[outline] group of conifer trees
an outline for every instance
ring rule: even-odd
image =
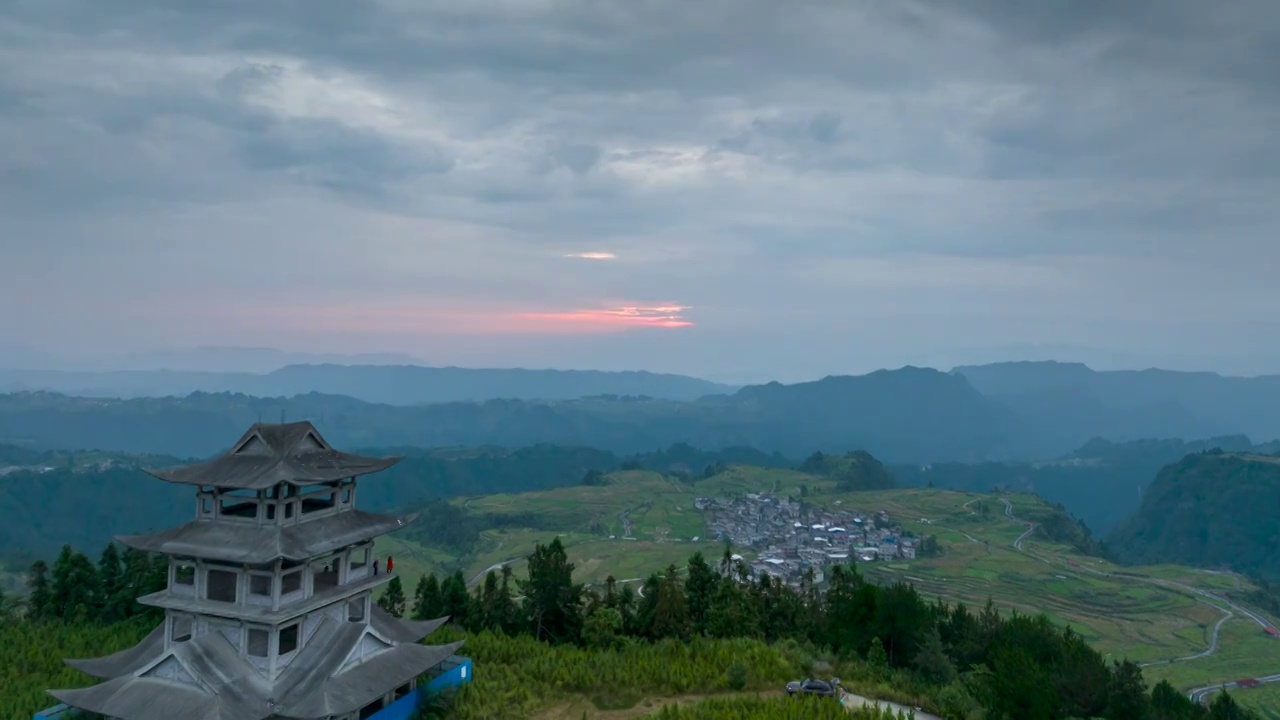
[[[168,561],[165,556],[150,554],[130,548],[121,552],[115,544],[107,544],[96,563],[84,554],[65,545],[51,567],[43,561],[37,561],[30,567],[27,578],[28,593],[25,603],[25,617],[32,621],[56,620],[80,623],[94,623],[107,625],[146,615],[158,621],[163,612],[139,605],[136,601],[138,597],[164,589],[167,583]]]
[[[814,648],[841,660],[854,659],[892,685],[909,687],[944,717],[967,717],[978,707],[986,708],[986,717],[1031,720],[1088,717],[1116,720],[1247,720],[1254,717],[1221,692],[1208,709],[1198,706],[1164,681],[1148,691],[1139,668],[1129,661],[1109,664],[1078,635],[1041,617],[1003,616],[990,605],[978,611],[926,600],[907,584],[879,586],[867,581],[852,567],[834,567],[821,593],[811,574],[796,589],[768,576],[754,579],[727,553],[714,565],[696,553],[683,568],[670,567],[649,577],[638,590],[611,578],[598,590],[573,581],[574,568],[558,538],[529,555],[526,577],[517,579],[509,568],[487,573],[480,587],[470,592],[461,572],[440,579],[430,574],[417,581],[411,610],[398,577],[393,579],[378,604],[393,614],[424,619],[448,615],[457,626],[474,633],[520,636],[549,645],[581,648],[583,652],[617,652],[639,643],[693,641],[702,638],[783,641]],[[107,630],[155,611],[138,606],[135,598],[165,587],[167,559],[109,545],[96,562],[66,546],[51,567],[39,561],[30,568],[25,611],[12,601],[0,601],[9,625],[37,627],[42,623],[81,628],[97,625]],[[732,668],[726,668],[726,687],[734,687]]]
[[[1165,681],[1148,690],[1139,667],[1128,660],[1109,664],[1073,630],[1056,626],[1043,616],[1002,615],[989,604],[975,613],[964,606],[927,601],[909,584],[880,586],[865,580],[853,566],[832,568],[823,593],[809,574],[796,589],[766,575],[752,580],[744,564],[732,560],[728,550],[714,566],[696,553],[682,570],[672,566],[647,578],[638,592],[609,578],[599,591],[577,584],[563,546],[558,539],[537,547],[528,559],[527,578],[515,579],[510,569],[488,573],[477,591],[469,594],[463,574],[421,577],[415,589],[411,616],[421,619],[445,616],[468,630],[530,635],[546,642],[606,650],[637,642],[699,637],[792,640],[883,669],[885,679],[908,683],[948,716],[963,717],[980,704],[990,716],[1029,720],[1085,717],[1115,720],[1222,720],[1253,717],[1223,693],[1207,709],[1192,702]],[[408,602],[395,580],[381,601],[385,610],[403,615]]]

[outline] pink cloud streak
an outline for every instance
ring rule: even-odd
[[[216,319],[263,331],[275,329],[329,334],[340,333],[464,334],[473,335],[532,334],[539,335],[612,333],[644,328],[673,329],[690,327],[695,324],[685,316],[690,307],[673,303],[533,311],[496,308],[489,310],[470,307],[433,307],[407,303],[356,304],[328,305],[228,307],[221,308]]]
[[[510,316],[514,319],[536,323],[585,325],[613,329],[624,329],[630,327],[678,328],[693,326],[692,322],[686,319],[683,314],[691,308],[675,304],[651,307],[632,306],[595,310],[583,309],[564,312],[550,312],[518,313]]]

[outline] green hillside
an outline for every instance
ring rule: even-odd
[[[794,471],[734,466],[705,479],[685,483],[655,472],[631,471],[610,474],[599,484],[512,495],[492,495],[451,501],[454,509],[501,527],[480,529],[476,552],[459,554],[415,542],[424,532],[412,527],[381,546],[396,555],[396,569],[408,574],[462,570],[469,579],[508,559],[519,573],[534,544],[560,537],[583,582],[602,584],[607,576],[638,582],[647,575],[682,560],[696,550],[715,558],[724,546],[707,536],[693,502],[698,498],[770,492],[822,507],[883,511],[915,537],[935,537],[941,550],[937,557],[858,564],[862,574],[881,584],[908,581],[924,594],[979,607],[990,599],[1001,610],[1046,615],[1059,624],[1070,626],[1103,654],[1148,665],[1144,671],[1151,682],[1166,678],[1182,690],[1245,677],[1280,673],[1280,642],[1264,638],[1261,624],[1232,608],[1232,603],[1252,608],[1257,587],[1243,576],[1202,571],[1183,566],[1120,567],[1096,556],[1096,546],[1085,530],[1059,509],[1030,494],[963,493],[924,488],[858,492],[840,491],[839,480]],[[534,518],[536,527],[511,526],[507,519]],[[1212,645],[1216,627],[1219,639],[1214,651],[1196,659]],[[623,513],[630,523],[631,539],[624,537]],[[756,555],[748,549],[734,548],[750,561]],[[1250,692],[1240,690],[1238,699],[1247,706]]]
[[[1211,451],[1191,455],[1163,469],[1149,488],[1137,513],[1111,535],[1107,543],[1118,558],[1130,563],[1177,562],[1206,567],[1228,568],[1275,582],[1280,580],[1280,457],[1265,455]]]

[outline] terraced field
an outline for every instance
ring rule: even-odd
[[[484,549],[473,557],[458,559],[393,538],[380,548],[396,555],[397,569],[415,581],[417,574],[449,562],[462,563],[468,579],[509,560],[517,571],[534,544],[560,537],[578,568],[577,577],[597,584],[610,574],[623,581],[642,578],[671,564],[681,565],[694,550],[716,558],[724,547],[703,537],[702,518],[694,506],[695,497],[769,491],[803,497],[810,502],[874,512],[884,510],[911,533],[936,536],[943,552],[938,558],[860,565],[860,571],[878,582],[909,581],[926,594],[981,607],[990,599],[1001,610],[1046,614],[1054,621],[1072,626],[1104,653],[1149,665],[1144,670],[1151,683],[1164,677],[1184,689],[1280,671],[1280,642],[1265,638],[1257,621],[1202,593],[1227,601],[1250,589],[1247,580],[1228,573],[1215,573],[1177,566],[1122,568],[1045,539],[1043,530],[1019,518],[1043,518],[1055,512],[1035,496],[964,493],[927,489],[840,493],[830,481],[797,472],[752,468],[735,468],[691,485],[645,471],[614,473],[605,486],[580,486],[519,495],[497,495],[459,500],[471,511],[500,514],[537,513],[541,525],[557,530],[508,529],[484,532]],[[1238,700],[1251,706],[1250,692],[1263,702],[1272,690],[1236,691]]]

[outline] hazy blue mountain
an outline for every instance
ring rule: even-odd
[[[1012,362],[954,368],[953,373],[964,376],[978,391],[1006,406],[1024,421],[1028,432],[1015,443],[1044,458],[1055,448],[1078,446],[1094,436],[1120,441],[1148,438],[1206,437],[1243,433],[1263,441],[1280,437],[1280,376],[1227,377],[1212,373],[1157,370],[1125,371],[1095,371],[1079,363],[1039,362]]]
[[[734,388],[690,377],[641,372],[439,368],[410,365],[373,364],[369,365],[295,364],[264,373],[163,370],[135,370],[91,372],[0,370],[0,392],[47,391],[87,397],[126,398],[184,396],[194,392],[239,393],[261,397],[287,397],[314,392],[347,396],[370,402],[400,405],[465,401],[480,401],[497,398],[559,400],[604,394],[639,395],[688,401],[709,394],[728,392]]]
[[[193,376],[172,377],[167,397],[96,400],[51,393],[18,393],[0,397],[0,442],[29,443],[36,447],[91,448],[206,456],[232,441],[246,425],[258,420],[312,419],[345,445],[434,447],[494,445],[516,447],[545,443],[590,446],[613,452],[640,452],[681,442],[712,449],[741,445],[795,457],[863,448],[889,463],[1011,462],[1062,458],[1094,437],[1119,442],[1150,438],[1196,438],[1244,435],[1270,441],[1280,416],[1280,392],[1272,390],[1275,378],[1223,378],[1209,374],[1149,372],[1096,373],[1080,365],[1035,363],[963,368],[951,373],[913,367],[792,384],[768,383],[726,392],[726,387],[688,377],[650,374],[532,370],[478,370],[400,366],[292,366],[262,375],[202,375],[208,390],[185,395],[177,385]]]
[[[193,456],[206,456],[227,446],[252,422],[310,419],[339,445],[437,447],[493,445],[517,447],[546,443],[589,446],[622,453],[642,452],[682,442],[709,449],[744,446],[801,458],[816,450],[841,453],[865,447],[878,457],[907,462],[979,459],[1009,451],[1001,444],[1011,421],[1009,414],[974,391],[964,379],[933,370],[906,368],[856,377],[833,377],[811,383],[747,387],[731,395],[712,395],[690,403],[638,396],[601,395],[564,401],[494,400],[408,406],[370,403],[348,397],[316,393],[274,399],[227,393],[194,393],[183,398],[87,399],[51,393],[21,393],[0,396],[0,442],[59,448],[96,448]]]
[[[943,463],[925,465],[895,465],[890,469],[901,484],[909,486],[932,486],[949,489],[986,492],[994,488],[1036,493],[1049,501],[1062,504],[1069,513],[1083,520],[1096,534],[1106,534],[1137,510],[1147,489],[1163,467],[1191,453],[1217,448],[1233,452],[1257,452],[1265,450],[1267,446],[1254,446],[1247,436],[1237,435],[1189,441],[1178,439],[1148,439],[1118,443],[1096,437],[1066,456],[1053,460],[1025,462]]]

